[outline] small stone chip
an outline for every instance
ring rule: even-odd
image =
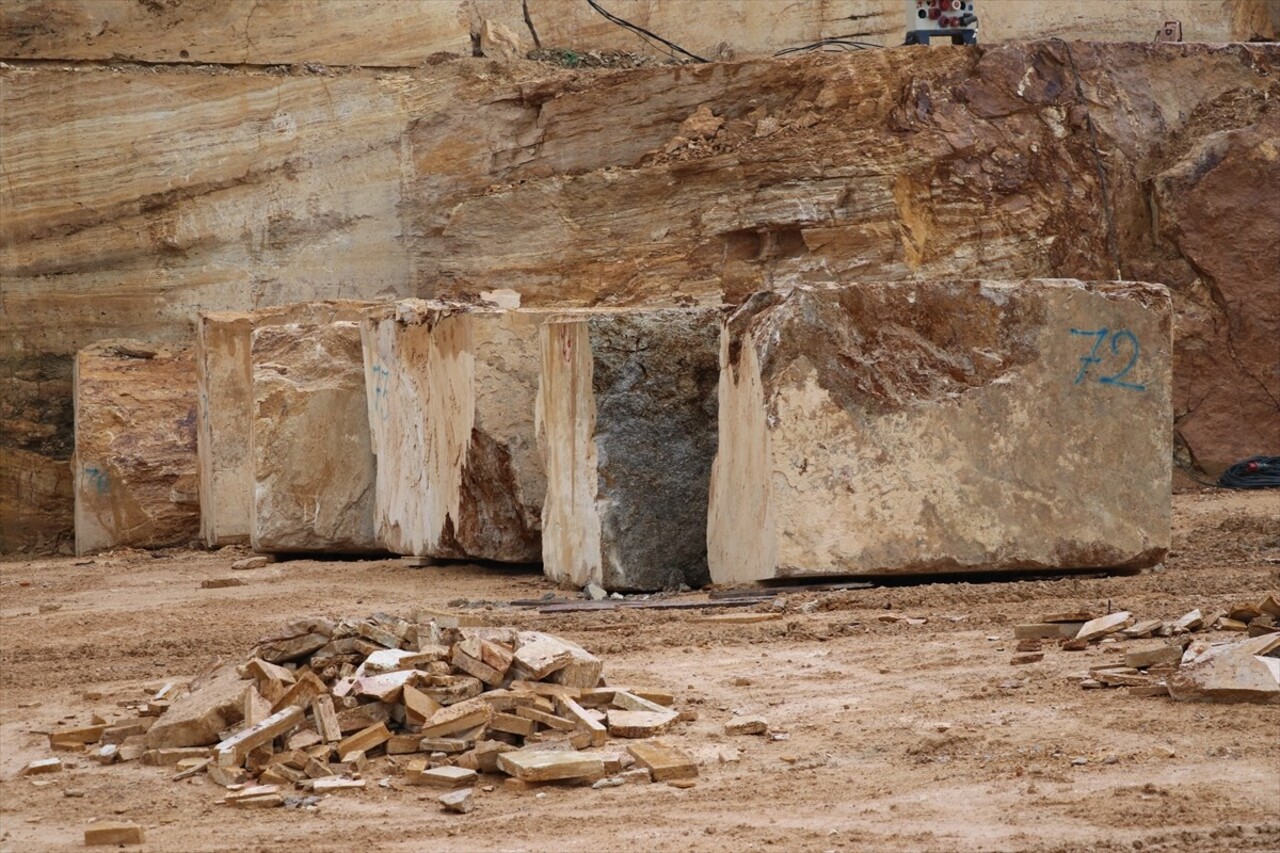
[[[472,795],[472,788],[463,788],[440,795],[437,799],[447,811],[464,814],[469,813],[474,809],[474,801]]]
[[[768,730],[768,722],[763,716],[737,716],[725,723],[725,733],[731,735],[765,735]]]

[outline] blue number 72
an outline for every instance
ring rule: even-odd
[[[1117,386],[1141,392],[1145,390],[1145,385],[1122,380],[1138,361],[1140,348],[1136,334],[1126,329],[1122,329],[1111,335],[1111,352],[1118,356],[1120,340],[1127,340],[1132,350],[1130,360],[1121,371],[1112,375],[1098,377],[1097,381],[1102,384]],[[1110,333],[1110,329],[1104,327],[1096,330],[1088,330],[1070,329],[1071,335],[1094,336],[1095,340],[1088,354],[1080,357],[1081,367],[1073,383],[1081,384],[1086,378],[1090,366],[1100,363],[1102,359],[1096,354]]]

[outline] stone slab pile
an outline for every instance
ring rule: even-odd
[[[545,574],[558,582],[580,586],[594,583],[608,590],[652,590],[705,584],[708,579],[705,534],[709,475],[716,444],[717,371],[716,350],[719,331],[719,308],[639,309],[548,318],[541,329],[542,383],[538,399],[539,437],[544,449],[548,484],[543,513],[543,557]]]
[[[78,351],[74,367],[75,454],[73,458],[76,554],[120,546],[143,548],[186,545],[198,538],[199,520],[196,450],[196,385],[191,351],[173,350],[131,340],[103,341]]]
[[[195,356],[198,393],[197,410],[201,537],[209,548],[249,542],[253,523],[253,469],[250,439],[253,410],[250,346],[253,329],[294,322],[325,323],[341,320],[356,321],[369,303],[350,301],[282,304],[253,311],[210,312],[197,319]]]
[[[411,300],[369,310],[362,324],[369,422],[377,464],[376,529],[379,540],[392,553],[440,558],[468,558],[521,563],[541,560],[541,512],[546,479],[533,421],[540,369],[538,326],[543,314]]]
[[[342,320],[334,322],[269,325],[253,330],[250,343],[252,386],[251,458],[253,477],[253,511],[251,541],[255,550],[269,552],[367,553],[382,551],[374,526],[375,461],[370,438],[359,323]]]
[[[1087,285],[1066,279],[1018,282],[947,281],[853,285],[758,294],[727,320],[720,346],[719,452],[712,477],[708,539],[712,581],[732,584],[780,577],[1146,566],[1160,561],[1170,544],[1171,319],[1169,294],[1161,286],[1133,283]]]

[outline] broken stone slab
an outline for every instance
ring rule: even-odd
[[[233,665],[223,665],[193,685],[189,692],[179,696],[146,732],[146,744],[151,749],[206,746],[219,743],[220,734],[243,720],[244,708],[243,701],[245,689],[251,682],[241,679]]]
[[[706,559],[706,514],[710,467],[716,444],[716,350],[720,312],[714,308],[634,309],[549,318],[542,327],[542,382],[538,397],[539,437],[545,452],[548,485],[543,513],[543,564],[548,578],[579,588],[593,582],[608,590],[658,590],[686,584],[697,588],[709,581]]]
[[[1134,620],[1131,613],[1127,611],[1119,611],[1089,621],[1083,624],[1075,636],[1077,640],[1092,641],[1122,630],[1132,624]]]
[[[359,327],[355,322],[341,321],[322,324],[291,323],[257,328],[251,335],[250,355],[253,374],[253,412],[251,450],[253,473],[253,524],[251,539],[254,550],[272,552],[372,553],[382,550],[374,526],[375,461],[370,438]]]
[[[200,535],[209,548],[250,542],[253,514],[253,470],[250,439],[253,418],[252,371],[250,356],[251,336],[255,328],[296,322],[325,324],[343,320],[356,322],[371,303],[352,300],[282,304],[251,311],[220,311],[203,314],[197,319],[195,352],[200,513]]]
[[[1178,701],[1196,701],[1280,703],[1280,659],[1275,656],[1280,647],[1280,634],[1271,634],[1234,642],[1211,646],[1170,674],[1166,680],[1170,695]]]
[[[1016,282],[934,281],[810,287],[753,296],[726,322],[721,347],[719,449],[712,477],[708,539],[712,580],[736,584],[779,577],[1147,566],[1160,561],[1170,545],[1171,301],[1163,286],[1134,283],[1087,284],[1066,279]]]
[[[196,385],[191,351],[152,346],[138,341],[117,340],[98,342],[78,352],[73,371],[75,434],[75,452],[73,462],[76,554],[120,546],[146,548],[185,545],[198,539],[199,517],[196,447]]]
[[[545,314],[415,300],[406,300],[367,311],[362,324],[368,412],[374,452],[377,456],[376,519],[378,537],[388,550],[405,555],[527,563],[541,560],[541,512],[547,482],[535,431],[534,412],[540,369],[538,325]]]

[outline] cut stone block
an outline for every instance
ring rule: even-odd
[[[362,325],[369,416],[374,451],[379,459],[376,494],[378,535],[386,548],[394,553],[442,558],[469,558],[522,563],[541,560],[541,516],[546,477],[535,434],[534,413],[540,366],[538,326],[544,314],[408,300],[369,311]]]
[[[197,321],[195,358],[198,393],[197,413],[201,536],[208,548],[250,542],[253,514],[253,469],[250,440],[253,417],[252,372],[250,357],[251,336],[255,328],[288,323],[329,323],[337,321],[356,321],[371,303],[350,301],[283,304],[250,312],[213,312],[201,316]]]
[[[252,543],[255,550],[271,552],[374,552],[382,550],[374,529],[375,460],[372,451],[366,406],[363,363],[358,322],[341,321],[322,324],[293,323],[257,328],[251,335],[254,415],[251,434],[254,493]]]
[[[191,351],[171,350],[131,340],[102,341],[78,352],[74,366],[75,455],[73,460],[76,553],[121,546],[145,548],[184,545],[198,539],[199,521],[196,449],[196,383]]]
[[[580,586],[593,582],[609,590],[657,590],[687,584],[696,588],[707,583],[706,542],[707,496],[711,461],[716,447],[716,342],[719,332],[719,309],[713,308],[610,311],[548,318],[541,330],[543,375],[538,400],[539,436],[545,452],[548,486],[543,512],[543,557],[545,574],[562,584]]]
[[[1137,283],[1086,284],[1068,280],[1034,280],[1017,283],[939,281],[867,284],[757,294],[727,321],[721,345],[719,452],[712,477],[708,539],[712,579],[718,584],[780,577],[1147,566],[1160,561],[1170,545],[1171,363],[1170,297],[1164,287]]]

